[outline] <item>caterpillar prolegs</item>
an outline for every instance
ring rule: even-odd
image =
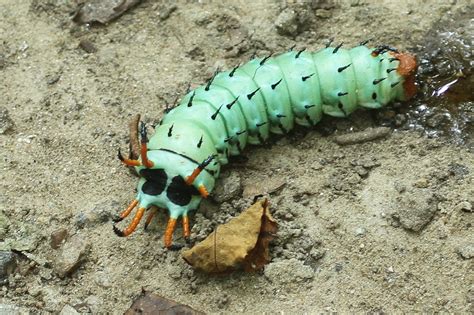
[[[254,59],[245,64],[214,75],[207,84],[189,92],[178,105],[166,114],[148,142],[144,124],[141,129],[141,153],[139,159],[124,159],[119,153],[119,157],[127,166],[134,166],[140,177],[137,196],[128,208],[120,214],[120,220],[126,217],[138,205],[138,211],[130,224],[123,232],[114,226],[114,231],[120,236],[127,236],[135,230],[146,209],[152,206],[169,210],[170,218],[166,229],[164,243],[167,248],[172,247],[172,236],[178,218],[182,217],[184,237],[190,237],[188,212],[197,209],[200,203],[213,189],[222,165],[227,164],[229,155],[237,155],[249,144],[263,143],[271,133],[282,134],[291,130],[295,125],[312,126],[319,122],[323,114],[344,118],[359,107],[380,108],[395,100],[406,100],[416,92],[414,80],[416,61],[412,55],[400,52],[388,46],[382,46],[370,49],[363,44],[348,50],[338,47],[327,47],[316,52],[309,52],[305,50],[289,51],[280,55]],[[150,212],[146,226],[154,214]]]

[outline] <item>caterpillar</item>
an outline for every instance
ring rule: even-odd
[[[255,58],[243,65],[237,66],[228,71],[218,72],[204,85],[188,92],[176,107],[168,111],[155,129],[154,135],[148,140],[145,124],[140,125],[140,157],[135,159],[124,158],[119,150],[119,158],[126,166],[133,166],[140,177],[136,197],[115,221],[120,222],[138,206],[135,216],[126,229],[120,231],[114,223],[114,232],[119,236],[128,236],[135,230],[146,210],[152,206],[168,210],[170,215],[164,235],[165,248],[173,248],[172,238],[178,218],[182,218],[183,233],[186,240],[190,237],[188,213],[198,208],[202,198],[207,198],[213,189],[222,165],[227,164],[229,156],[240,154],[247,144],[261,144],[272,134],[286,134],[296,125],[313,126],[319,122],[323,114],[339,117],[346,117],[359,107],[380,108],[395,100],[405,101],[416,93],[415,79],[416,61],[414,56],[387,46],[368,48],[365,42],[351,49],[342,49],[342,44],[335,47],[327,47],[315,52],[309,52],[304,49],[296,51],[292,49],[280,55]],[[150,211],[146,220],[145,227],[151,222],[154,212]]]

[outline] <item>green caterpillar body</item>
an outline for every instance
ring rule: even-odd
[[[228,163],[228,155],[237,155],[249,144],[259,144],[266,140],[271,133],[280,134],[288,132],[296,125],[311,126],[319,122],[323,114],[339,117],[345,117],[360,107],[379,108],[395,100],[404,100],[408,98],[404,85],[407,76],[400,69],[401,59],[394,57],[399,53],[392,49],[373,50],[361,45],[348,50],[337,47],[329,47],[316,52],[290,51],[274,57],[256,58],[243,65],[228,71],[217,73],[209,83],[189,92],[178,105],[166,114],[148,142],[148,159],[153,161],[154,167],[137,166],[136,170],[142,176],[139,182],[137,199],[141,207],[147,208],[153,205],[169,210],[171,219],[187,215],[188,211],[197,209],[202,198],[197,188],[203,186],[211,193],[219,175],[221,166]],[[205,167],[191,184],[186,185],[185,179],[207,158]]]

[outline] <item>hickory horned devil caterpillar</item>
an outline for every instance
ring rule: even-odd
[[[169,210],[169,218],[164,236],[165,248],[172,248],[172,238],[178,218],[182,218],[183,232],[186,240],[190,235],[188,213],[198,208],[202,198],[206,198],[213,189],[222,165],[227,164],[229,155],[239,155],[247,143],[260,144],[269,137],[269,133],[284,134],[293,128],[295,123],[304,126],[313,126],[319,122],[323,114],[344,118],[359,107],[380,108],[395,100],[405,101],[416,93],[415,77],[416,61],[414,56],[387,46],[368,48],[365,42],[349,50],[330,46],[315,52],[290,50],[275,57],[256,58],[229,71],[216,72],[207,84],[189,92],[176,107],[170,110],[156,127],[155,134],[148,140],[145,125],[141,124],[140,158],[125,158],[119,153],[120,160],[127,166],[133,166],[140,176],[137,195],[128,208],[121,213],[116,221],[122,221],[138,204],[138,210],[129,226],[123,231],[114,226],[115,233],[120,236],[128,236],[135,230],[146,210],[152,206]],[[151,221],[155,211],[150,211],[145,226]]]

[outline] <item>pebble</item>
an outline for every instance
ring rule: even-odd
[[[59,248],[67,237],[68,236],[68,232],[66,228],[61,228],[51,233],[50,242],[50,246],[54,249],[55,249]]]
[[[9,115],[9,113],[7,109],[3,107],[0,107],[0,134],[4,134],[12,130],[14,125],[12,120]]]
[[[107,200],[100,203],[91,209],[89,208],[77,214],[75,218],[75,223],[78,228],[90,227],[99,224],[105,223],[112,219],[115,214],[119,213],[122,208],[118,202],[110,200]]]
[[[230,200],[239,196],[242,191],[242,187],[240,175],[236,172],[230,172],[225,176],[221,177],[220,184],[218,184],[213,192],[212,196],[214,200],[220,203]]]
[[[271,282],[277,284],[286,284],[304,282],[310,280],[315,276],[311,267],[306,265],[301,261],[294,258],[290,259],[281,261],[273,262],[266,266],[264,272],[265,277]]]
[[[460,245],[457,249],[458,254],[463,258],[466,259],[470,259],[474,257],[474,243],[467,243],[469,244],[464,244]]]
[[[356,236],[364,236],[366,233],[366,229],[362,227],[360,227],[356,229],[355,232]]]
[[[287,35],[294,36],[298,35],[299,31],[298,26],[298,18],[297,14],[294,10],[290,8],[286,8],[280,13],[275,22],[275,24],[278,34],[283,35]]]
[[[408,230],[417,232],[422,230],[433,218],[437,210],[437,206],[431,193],[422,193],[417,190],[408,195],[404,194],[405,197],[399,201],[395,207],[396,211],[391,215],[394,219],[398,220],[402,227]]]
[[[54,263],[54,269],[61,278],[64,278],[72,273],[85,261],[90,248],[90,244],[88,241],[86,236],[81,234],[76,234],[69,239],[62,247],[60,251],[57,255],[56,259]]]
[[[471,203],[467,201],[464,201],[459,203],[455,206],[455,210],[458,211],[473,212],[473,208]]]
[[[15,269],[17,265],[16,257],[15,256],[13,252],[9,251],[0,251],[0,284],[4,284],[8,283],[8,279]]]
[[[71,306],[67,304],[65,304],[63,308],[61,310],[59,314],[60,315],[79,315],[79,312],[78,312]]]

